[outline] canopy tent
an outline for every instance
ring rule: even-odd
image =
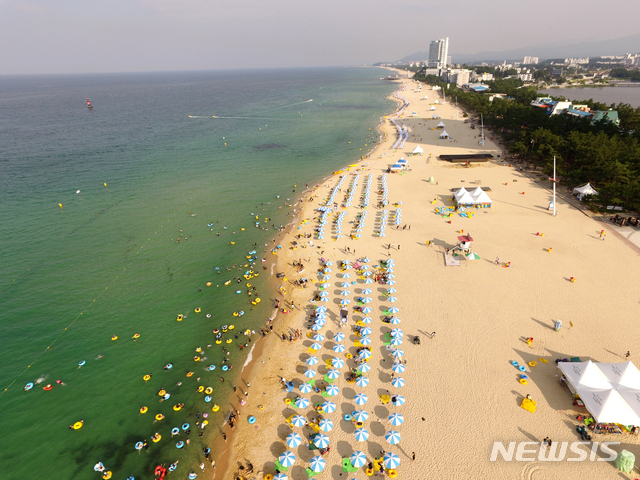
[[[596,195],[600,194],[589,184],[591,183],[588,183],[580,187],[577,187],[573,189],[573,194],[577,196],[578,200],[582,200],[583,195],[584,196],[591,195]]]
[[[471,191],[471,195],[474,200],[474,204],[478,205],[485,204],[490,204],[493,202],[492,201],[486,192],[483,191],[481,187],[477,187],[472,193]]]
[[[632,362],[628,362],[617,364],[598,364],[588,361],[586,362],[559,362],[558,367],[562,372],[567,381],[577,393],[587,409],[591,413],[598,423],[618,423],[624,425],[640,426],[640,373]]]
[[[443,130],[440,134],[439,138],[443,139],[447,139],[449,138],[449,134],[445,131],[447,130]]]
[[[394,171],[395,170],[400,170],[404,167],[400,164],[397,163],[390,167],[390,170]]]
[[[428,99],[429,97],[425,95],[423,99]]]
[[[438,129],[442,128],[443,129],[445,128],[445,124],[441,121],[437,126]]]
[[[413,151],[412,153],[415,154],[422,154],[423,152],[423,150],[421,146],[419,144]]]
[[[429,110],[431,111],[435,111],[436,110],[435,106],[432,105]]]
[[[464,205],[468,206],[474,204],[474,200],[470,193],[463,187],[459,191],[454,192],[454,196],[455,200],[458,205]]]
[[[432,120],[439,119],[441,118],[436,114],[434,114],[431,118]]]
[[[406,160],[403,158],[402,158],[397,161],[397,164],[399,164],[403,166],[407,166],[408,164],[407,160]]]
[[[441,103],[438,101],[440,100],[436,100],[432,103],[437,104]]]
[[[464,187],[461,187],[461,188],[455,191],[454,192],[454,196],[456,200],[465,194],[469,193],[468,192]]]

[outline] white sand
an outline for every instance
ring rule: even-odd
[[[417,112],[416,119],[405,120],[413,135],[401,153],[388,150],[396,137],[391,133],[362,171],[356,197],[344,220],[345,233],[357,213],[365,175],[374,173],[374,186],[365,230],[362,239],[333,241],[334,234],[314,243],[322,248],[286,250],[279,259],[278,271],[287,270],[289,280],[304,277],[316,279],[319,253],[333,261],[369,256],[374,264],[388,254],[384,244],[396,243],[401,249],[391,251],[394,260],[399,313],[407,363],[405,388],[391,388],[389,355],[382,350],[382,334],[389,329],[381,323],[380,307],[392,306],[379,295],[386,287],[377,284],[367,285],[373,289],[371,384],[363,389],[349,385],[342,376],[336,383],[341,389],[336,413],[325,415],[337,424],[330,434],[332,449],[326,456],[327,469],[316,478],[367,479],[363,469],[354,474],[342,474],[341,458],[362,449],[370,459],[382,449],[401,455],[398,479],[565,479],[636,478],[618,473],[611,462],[489,462],[493,441],[540,441],[548,435],[555,441],[575,441],[575,413],[586,411],[572,406],[570,394],[559,385],[554,359],[578,356],[603,362],[622,362],[624,353],[631,349],[631,361],[640,357],[637,342],[639,255],[616,235],[609,234],[604,242],[597,236],[600,229],[610,230],[607,224],[599,223],[559,198],[557,218],[546,209],[550,199],[548,182],[542,185],[500,160],[467,168],[438,160],[437,154],[500,151],[489,140],[482,148],[474,136],[480,133],[454,117],[454,105],[436,107],[454,141],[439,140],[428,108],[437,95],[424,86],[420,92],[412,91],[416,83],[404,80],[410,87],[401,94],[412,102],[405,113]],[[251,393],[230,452],[235,461],[252,460],[256,473],[243,478],[260,478],[273,471],[273,459],[287,449],[283,440],[292,430],[284,422],[293,411],[284,404],[285,393],[279,389],[280,376],[302,382],[308,341],[289,343],[269,335],[251,382]],[[403,221],[412,229],[400,231],[388,226],[386,238],[373,235],[379,175],[402,155],[410,161],[410,173],[387,175],[390,203],[402,201]],[[451,224],[433,212],[435,206],[450,205],[451,187],[475,187],[474,180],[489,188],[494,208],[479,211],[470,219],[454,214]],[[366,392],[370,401],[363,407],[372,415],[366,424],[371,434],[368,442],[357,443],[342,416],[356,407],[352,400],[355,392]],[[444,267],[443,250],[454,245],[461,229],[474,236],[473,249],[482,260],[462,261],[459,267]],[[594,435],[594,441],[622,441],[614,450],[626,449],[640,457],[639,438],[627,435]],[[303,479],[311,455],[304,443],[293,451],[299,456],[288,478]],[[531,369],[529,384],[522,386],[510,361],[527,362],[541,358],[549,360]],[[408,398],[404,407],[381,406],[377,396],[388,389]],[[292,293],[304,311],[316,288],[296,289],[287,282],[288,299]],[[340,278],[337,266],[333,265],[330,310],[336,315]],[[300,219],[313,219],[315,208],[330,189],[322,185],[315,202],[306,202]],[[303,329],[303,312],[297,311],[286,318],[287,326]],[[535,415],[518,406],[527,393],[538,403]],[[395,410],[405,415],[405,424],[392,428],[386,417]],[[383,434],[393,428],[403,436],[400,445],[390,446]],[[293,274],[291,260],[307,258],[305,274]],[[329,340],[318,354],[323,359],[336,355]],[[328,337],[340,329],[331,320],[322,332]],[[418,143],[426,150],[423,156],[406,157]],[[360,280],[351,290],[352,302],[364,286]],[[564,326],[559,334],[552,329],[554,319],[562,319]],[[311,233],[315,221],[292,232]],[[503,269],[493,263],[497,256],[512,267]],[[249,426],[244,415],[256,415],[257,425]],[[421,336],[421,346],[408,341],[415,335]],[[356,250],[356,256],[342,253],[346,246]],[[349,171],[343,193],[354,178]],[[353,352],[352,339],[342,342]],[[531,347],[524,342],[525,337],[534,337]],[[321,397],[309,394],[301,395],[314,401]],[[339,177],[334,177],[326,183],[333,186]],[[223,478],[235,478],[235,469]],[[279,325],[274,332],[290,331]],[[433,340],[424,334],[437,331]],[[410,461],[411,452],[416,452],[416,462]],[[426,182],[431,175],[439,184]],[[387,121],[384,131],[393,133]],[[436,245],[427,248],[427,239]]]

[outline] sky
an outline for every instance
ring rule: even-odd
[[[435,1],[431,0],[263,0],[0,0],[0,74],[41,74],[197,70],[373,64],[379,61],[393,61],[418,51],[428,51],[429,41],[450,36],[450,54],[469,53],[490,50],[504,50],[543,43],[591,41],[618,38],[639,33],[640,2],[636,0],[538,0],[534,2],[510,0],[493,0],[489,3],[476,0]]]

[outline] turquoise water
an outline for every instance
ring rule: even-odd
[[[266,274],[250,280],[264,301],[253,310],[243,284],[222,285],[248,270],[246,254],[259,244],[256,271],[262,272],[263,245],[274,237],[274,225],[287,224],[288,206],[304,188],[365,153],[376,135],[372,130],[393,104],[386,98],[394,86],[381,80],[382,70],[356,68],[233,72],[34,77],[2,77],[0,83],[0,261],[3,269],[0,279],[0,409],[3,429],[0,451],[3,479],[31,478],[36,471],[54,478],[99,478],[92,465],[101,460],[117,479],[151,477],[156,464],[180,461],[177,472],[182,479],[202,458],[203,439],[220,429],[223,411],[247,352],[238,349],[242,329],[260,329],[270,314],[273,298],[266,286]],[[221,372],[223,352],[215,343],[212,329],[233,322],[237,328],[223,337],[231,338],[229,362],[236,368]],[[174,445],[187,435],[171,438],[171,428],[191,423],[190,446],[179,451]],[[205,437],[198,437],[195,412],[209,412]],[[212,403],[205,403],[196,386],[213,386]],[[157,391],[164,387],[172,397],[161,404]],[[204,362],[193,362],[198,346],[204,347]],[[137,453],[134,444],[147,439],[150,448]],[[67,427],[81,418],[85,425],[75,432]],[[158,444],[149,440],[156,431],[163,436]],[[87,110],[84,97],[90,97],[95,109]],[[178,402],[186,403],[181,412],[171,409]],[[213,414],[211,404],[221,404],[221,412]],[[22,390],[28,382],[38,382],[30,391]],[[146,384],[142,377],[149,372],[154,375]],[[138,413],[142,405],[150,407],[147,414]],[[240,309],[247,313],[241,317],[231,315]],[[153,423],[157,413],[166,419]]]

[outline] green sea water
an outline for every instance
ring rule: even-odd
[[[380,79],[385,72],[371,68],[328,69],[0,78],[0,366],[0,456],[3,479],[33,478],[34,472],[61,479],[100,478],[92,467],[99,461],[114,473],[113,479],[152,478],[155,466],[181,460],[176,474],[182,479],[201,459],[205,439],[220,428],[233,385],[237,380],[247,351],[237,348],[245,328],[259,329],[272,313],[273,299],[261,261],[277,227],[288,222],[291,209],[283,203],[293,203],[306,184],[313,184],[367,152],[376,142],[375,125],[394,106],[387,98],[394,86]],[[234,323],[229,359],[235,368],[223,373],[221,346],[215,346],[212,329]],[[244,284],[223,285],[251,268],[262,274],[249,281],[257,286],[263,302],[252,310]],[[175,444],[188,436],[171,437],[171,428],[191,423],[190,446],[179,450]],[[198,436],[196,412],[209,413],[205,437]],[[196,386],[213,386],[212,402],[206,403]],[[256,265],[244,267],[254,243],[258,244]],[[151,447],[138,453],[133,445],[146,439]],[[172,397],[161,403],[157,392],[164,387]],[[203,347],[205,360],[195,363],[196,347]],[[83,419],[82,429],[70,431],[69,425]],[[150,442],[155,431],[163,436],[159,443]],[[211,412],[213,402],[222,406],[220,413]],[[86,109],[85,97],[91,98],[94,109]],[[153,423],[157,413],[165,415],[164,421]],[[176,413],[172,406],[183,402],[185,407]],[[153,373],[151,381],[142,381],[146,373]],[[31,391],[22,387],[36,381]],[[150,412],[138,413],[143,404]]]

